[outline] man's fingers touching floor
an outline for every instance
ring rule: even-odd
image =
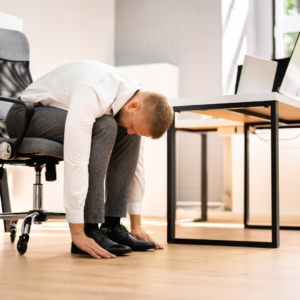
[[[158,249],[164,249],[163,246],[162,246],[156,242],[150,237],[149,236],[149,241],[155,244],[157,250]]]
[[[99,246],[93,249],[94,251],[95,252],[100,256],[104,258],[108,258],[108,259],[112,258],[116,258],[117,257],[113,254],[107,251]]]
[[[96,252],[91,249],[88,251],[86,252],[88,253],[93,257],[97,259],[101,259],[101,255],[100,257]]]

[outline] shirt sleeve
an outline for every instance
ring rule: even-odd
[[[66,212],[66,218],[69,223],[84,223],[84,215],[83,213],[85,201],[88,189],[88,168],[91,146],[92,131],[96,116],[101,117],[101,111],[99,102],[96,94],[92,87],[85,84],[78,84],[72,90],[70,103],[65,126],[64,151],[64,204]]]
[[[145,192],[145,176],[144,159],[144,155],[145,139],[143,136],[141,139],[141,145],[138,163],[134,178],[131,187],[128,205],[128,214],[133,215],[141,215],[142,202]]]

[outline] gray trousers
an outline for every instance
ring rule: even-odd
[[[89,183],[88,192],[85,203],[84,214],[84,223],[104,223],[104,216],[117,217],[126,217],[127,207],[131,186],[136,169],[139,155],[141,137],[135,134],[129,136],[126,129],[117,125],[116,121],[113,116],[105,115],[95,120],[93,128],[91,149],[89,165]],[[45,107],[40,104],[35,106],[35,112],[25,137],[37,137],[49,139],[64,144],[64,131],[67,114],[67,111],[58,108],[50,107]],[[6,121],[8,134],[12,138],[16,138],[23,123],[24,110],[23,106],[14,104],[9,111]],[[106,201],[104,205],[104,189],[106,192]],[[106,188],[103,186],[106,181]]]

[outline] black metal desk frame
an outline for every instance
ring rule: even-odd
[[[225,246],[255,247],[268,248],[278,248],[280,244],[279,237],[279,172],[278,167],[279,163],[278,154],[278,102],[274,100],[270,101],[264,101],[237,103],[215,104],[200,105],[180,106],[174,107],[174,112],[189,111],[197,111],[213,109],[237,109],[255,107],[269,107],[271,110],[271,118],[265,117],[271,120],[269,124],[271,131],[271,226],[248,225],[249,215],[249,145],[248,141],[249,137],[249,124],[245,124],[245,201],[245,206],[244,210],[245,214],[244,221],[245,228],[260,229],[271,229],[272,235],[271,242],[251,241],[218,240],[202,239],[191,239],[175,238],[176,207],[176,133],[175,122],[174,120],[168,131],[167,142],[167,208],[167,220],[168,224],[167,229],[167,243],[180,244],[208,245]],[[285,122],[281,120],[279,122]]]

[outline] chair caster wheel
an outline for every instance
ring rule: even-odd
[[[28,241],[28,237],[30,236],[24,234],[19,237],[19,240],[17,244],[17,250],[21,256],[22,255],[25,254],[27,250]]]
[[[10,240],[11,238],[11,243],[14,243],[15,242],[16,234],[16,230],[14,227],[12,230],[11,228]]]

